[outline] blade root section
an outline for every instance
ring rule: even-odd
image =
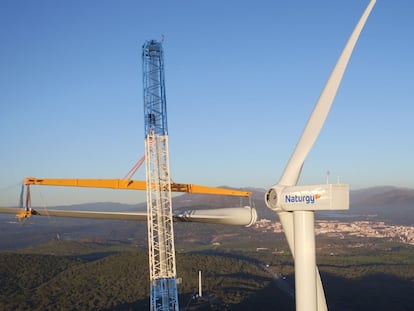
[[[224,208],[218,209],[190,210],[174,215],[174,219],[177,220],[187,222],[196,222],[205,223],[220,224],[233,225],[244,226],[248,227],[252,225],[256,222],[257,218],[257,213],[255,209],[246,205],[245,207]]]

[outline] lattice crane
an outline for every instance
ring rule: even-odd
[[[171,181],[169,165],[169,153],[165,85],[163,51],[161,43],[151,39],[144,44],[142,53],[143,63],[143,69],[145,133],[146,179],[147,194],[148,232],[151,300],[151,310],[179,310],[176,274],[176,268],[173,223],[171,191]]]

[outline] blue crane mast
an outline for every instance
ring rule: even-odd
[[[173,225],[171,191],[171,180],[170,176],[167,119],[165,85],[163,51],[161,43],[151,39],[143,45],[142,55],[143,63],[143,91],[144,101],[145,135],[146,176],[147,196],[149,261],[150,279],[150,311],[156,311],[179,310],[177,284]]]

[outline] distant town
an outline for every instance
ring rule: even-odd
[[[345,236],[352,236],[372,238],[384,238],[402,242],[402,243],[407,244],[414,245],[414,226],[390,225],[380,221],[377,222],[373,221],[362,221],[346,222],[317,220],[315,223],[315,227],[316,235],[326,235],[330,237],[345,238]],[[280,223],[266,219],[261,219],[255,223],[255,229],[265,232],[272,232],[279,233],[284,232]]]

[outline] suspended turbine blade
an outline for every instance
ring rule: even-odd
[[[255,209],[247,206],[245,207],[226,208],[216,209],[192,210],[184,211],[173,215],[174,221],[192,222],[235,225],[244,226],[250,226],[256,222],[257,218],[257,213]],[[120,220],[147,221],[147,212],[104,212],[96,211],[62,210],[43,210],[45,211],[32,210],[31,215],[78,218],[103,219]],[[14,214],[16,215],[25,210],[21,208],[0,208],[0,213]]]
[[[48,216],[63,217],[82,218],[101,219],[122,220],[126,220],[147,221],[147,212],[107,212],[93,211],[59,210],[53,210],[37,211],[37,209],[33,215]]]
[[[1,207],[0,210],[0,214],[12,214],[16,215],[22,211],[22,208],[13,208]]]
[[[307,156],[315,142],[324,124],[333,102],[340,84],[351,55],[364,25],[376,1],[377,0],[371,0],[356,26],[338,60],[317,102],[298,143],[285,169],[279,182],[280,185],[289,186],[297,183],[303,164]]]
[[[237,225],[249,227],[255,223],[257,219],[257,213],[255,209],[248,206],[243,207],[226,208],[216,209],[189,210],[179,214],[176,214],[173,216],[175,220],[187,222],[194,222],[207,223],[218,224]]]

